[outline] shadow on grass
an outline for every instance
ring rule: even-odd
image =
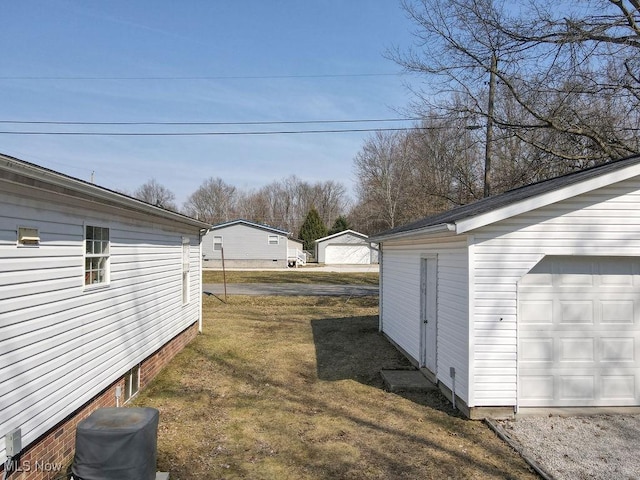
[[[317,375],[320,380],[334,381],[347,379],[354,380],[366,385],[382,389],[384,386],[380,371],[384,369],[415,369],[411,364],[378,330],[378,317],[374,316],[351,317],[311,320],[316,355]],[[412,391],[399,391],[398,395],[424,406],[434,408],[456,417],[462,416],[439,391],[418,392]]]
[[[424,413],[433,430],[441,430],[444,441],[430,435],[416,426],[414,430],[403,428],[388,419],[406,416],[405,421],[409,423],[416,421],[407,408],[392,402],[387,404],[377,417],[367,413],[379,400],[368,396],[352,397],[353,404],[348,407],[335,403],[335,397],[318,395],[311,385],[315,380],[309,379],[308,388],[295,387],[287,381],[276,378],[269,370],[246,364],[242,358],[235,358],[227,352],[219,354],[192,344],[188,349],[218,371],[231,375],[246,387],[227,401],[218,397],[210,407],[215,410],[218,402],[233,401],[236,406],[248,411],[258,403],[264,404],[252,422],[261,432],[270,431],[270,443],[279,444],[282,438],[300,438],[300,448],[306,449],[304,456],[289,450],[287,463],[315,476],[320,473],[323,478],[369,478],[369,475],[358,476],[356,463],[344,457],[340,449],[346,448],[353,433],[339,431],[326,433],[323,439],[313,435],[319,415],[361,431],[359,438],[370,438],[369,443],[361,440],[356,444],[361,456],[376,462],[376,467],[386,472],[384,478],[442,478],[439,474],[435,477],[424,474],[423,464],[430,464],[429,471],[450,471],[453,464],[462,465],[477,472],[481,477],[463,475],[464,479],[490,477],[517,478],[500,471],[501,467],[492,460],[492,455],[500,456],[505,454],[494,446],[483,444],[487,431],[478,432],[467,426],[474,423],[459,417],[438,391],[404,397],[417,404],[430,408],[440,413]],[[328,381],[353,380],[368,386],[382,388],[380,368],[406,368],[410,364],[377,330],[377,318],[368,316],[311,320],[317,355],[318,379]],[[472,454],[458,445],[459,441],[447,442],[446,438],[456,438],[482,445],[486,454],[480,457]],[[253,472],[245,466],[234,464],[238,478],[250,478]],[[263,394],[272,390],[277,391],[278,401],[276,405],[263,401]],[[421,457],[417,464],[409,462],[404,454],[413,451]],[[325,442],[334,442],[339,449],[326,451]],[[382,436],[395,447],[387,449],[379,440]],[[309,419],[300,424],[290,419],[301,416]],[[171,395],[184,396],[184,391],[173,391]],[[205,385],[205,389],[215,390],[215,385]],[[335,441],[341,434],[345,434],[345,440]],[[290,418],[285,423],[274,419]],[[203,393],[191,391],[191,395]],[[398,447],[403,455],[398,456]]]
[[[346,302],[320,296],[310,301],[296,298],[294,310],[289,299],[233,298],[207,320],[209,328],[184,349],[138,398],[136,404],[161,408],[161,443],[159,465],[177,478],[204,480],[226,478],[386,479],[449,478],[532,478],[512,453],[481,425],[458,417],[439,393],[401,395],[411,401],[383,392],[380,370],[384,368],[407,368],[411,365],[378,331],[378,319],[369,308],[376,305],[377,299],[356,299]],[[355,304],[368,310],[350,309]]]

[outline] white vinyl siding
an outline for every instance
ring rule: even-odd
[[[418,246],[404,242],[385,242],[383,248],[382,289],[382,320],[383,332],[396,343],[417,362],[420,356],[420,259],[426,255],[437,255],[437,297],[438,301],[437,320],[437,378],[451,389],[450,367],[456,368],[456,394],[466,401],[468,387],[469,335],[468,312],[468,267],[465,237],[450,237],[422,243]]]
[[[199,320],[199,273],[190,275],[190,304],[182,306],[183,235],[190,237],[189,259],[191,272],[199,272],[200,252],[197,227],[184,226],[185,231],[178,231],[140,217],[124,220],[116,214],[103,211],[98,213],[68,205],[56,205],[54,197],[38,201],[32,198],[19,198],[0,192],[0,202],[3,206],[0,225],[0,433],[20,426],[25,446],[66,417],[182,331]],[[85,225],[109,225],[110,249],[110,289],[84,289]],[[39,249],[18,248],[15,242],[16,218],[39,229],[41,241]]]
[[[470,317],[474,339],[472,347],[473,366],[472,379],[474,386],[470,406],[516,405],[517,345],[517,282],[546,255],[607,256],[640,256],[640,208],[640,180],[632,179],[501,221],[474,231],[472,286],[472,303],[475,307]]]

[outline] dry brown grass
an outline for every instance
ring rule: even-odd
[[[235,297],[224,304],[212,296],[204,299],[204,333],[188,346],[134,402],[161,410],[159,433],[159,469],[171,472],[172,480],[207,479],[384,479],[536,478],[517,454],[504,445],[483,423],[462,419],[438,393],[402,396],[383,391],[379,369],[405,367],[409,364],[377,331],[377,298],[350,299],[321,297]]]
[[[225,273],[227,283],[272,283],[335,284],[342,285],[346,284],[365,285],[378,285],[379,275],[377,272],[344,272],[346,273],[336,272],[317,271],[306,269],[289,269],[280,271],[228,271]],[[218,270],[205,270],[203,273],[203,283],[223,283],[223,272]]]

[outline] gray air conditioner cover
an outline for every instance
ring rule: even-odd
[[[136,408],[102,408],[95,411],[88,417],[80,422],[76,429],[76,447],[72,470],[73,477],[83,480],[155,480],[157,455],[157,431],[159,419],[159,411],[153,408]]]

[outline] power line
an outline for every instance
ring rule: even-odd
[[[324,78],[374,77],[395,76],[402,76],[403,72],[397,72],[393,73],[371,73],[337,74],[279,75],[231,76],[226,76],[222,75],[218,76],[0,76],[0,80],[51,81],[63,80],[78,81],[111,81],[109,80],[128,81],[163,80],[174,81],[207,80],[256,80],[269,79]]]
[[[240,136],[273,135],[308,134],[337,133],[355,133],[385,131],[410,131],[439,129],[445,127],[403,127],[401,128],[376,128],[354,129],[336,129],[314,130],[249,131],[241,132],[75,132],[53,131],[46,132],[42,131],[0,131],[0,135],[27,135],[42,136],[46,135],[67,136],[165,136]]]
[[[0,124],[37,125],[50,125],[115,126],[157,126],[161,125],[172,126],[237,126],[260,125],[323,124],[368,123],[385,122],[416,121],[423,120],[420,118],[390,118],[386,119],[357,119],[335,120],[314,120],[292,121],[254,121],[232,122],[196,122],[192,121],[188,122],[99,122],[77,121],[38,121],[16,120],[0,120]]]

